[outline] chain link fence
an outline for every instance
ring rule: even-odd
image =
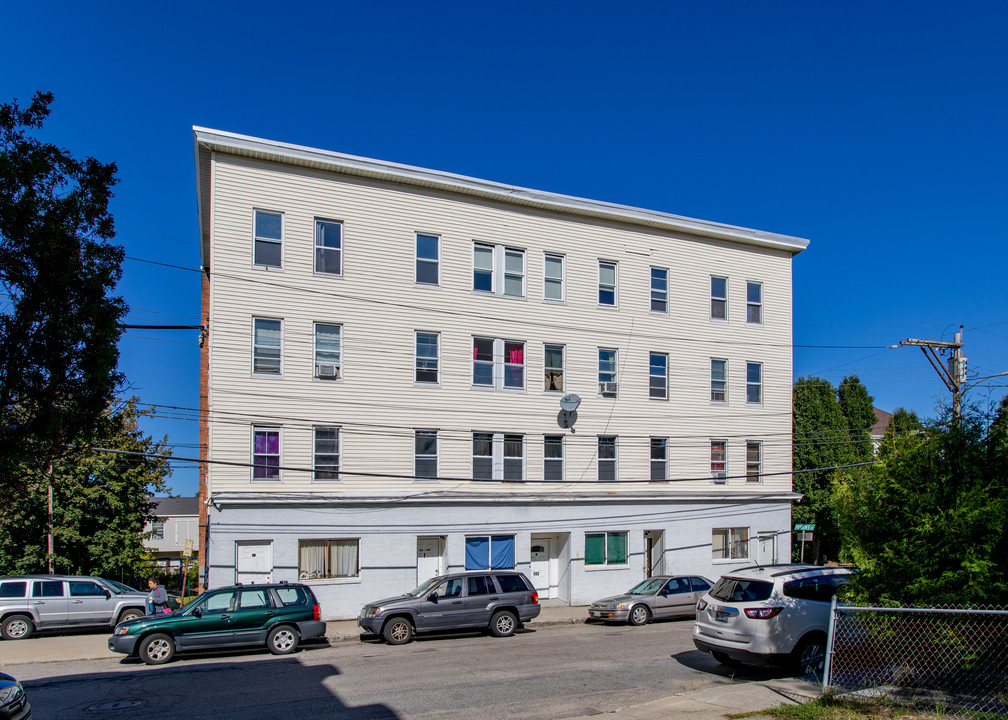
[[[824,672],[823,684],[836,692],[908,705],[945,717],[1008,718],[1008,611],[992,608],[895,608],[836,606],[834,601]]]

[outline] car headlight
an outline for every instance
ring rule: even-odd
[[[373,617],[380,613],[381,609],[380,607],[365,607],[363,613],[364,617]]]
[[[114,635],[124,635],[128,632],[129,626],[123,624],[119,624],[121,625],[117,625],[114,631]]]
[[[626,605],[624,604],[620,604],[617,606],[609,606],[609,609],[617,609],[622,610],[626,609]]]
[[[23,689],[19,681],[15,683],[16,684],[0,689],[0,704],[7,704],[13,701],[21,695],[23,694]]]

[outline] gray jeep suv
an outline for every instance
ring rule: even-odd
[[[370,603],[363,607],[358,618],[358,625],[370,633],[383,636],[388,643],[397,645],[409,642],[415,633],[454,629],[485,628],[498,637],[511,636],[521,624],[538,616],[541,609],[535,588],[522,573],[508,570],[490,570],[451,574],[434,577],[407,594]]]

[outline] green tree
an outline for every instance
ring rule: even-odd
[[[41,130],[53,98],[50,93],[37,93],[29,107],[22,109],[15,103],[0,105],[0,282],[7,297],[0,309],[0,491],[27,493],[27,481],[60,455],[69,438],[77,439],[98,421],[123,379],[117,369],[120,322],[126,311],[125,302],[112,294],[121,276],[122,249],[107,242],[115,233],[108,205],[115,180],[115,163],[103,164],[93,158],[77,159],[65,150],[32,137],[30,132]]]
[[[167,491],[166,478],[171,474],[167,460],[166,438],[157,443],[140,431],[139,419],[149,413],[137,410],[136,397],[107,409],[87,436],[91,446],[75,446],[56,461],[51,473],[25,467],[31,491],[9,500],[4,511],[5,521],[0,528],[0,574],[45,572],[47,565],[47,483],[51,477],[54,499],[53,521],[56,570],[61,572],[118,576],[129,571],[143,556],[143,526],[152,516],[152,495]]]
[[[875,454],[871,438],[871,429],[877,421],[874,411],[874,400],[857,376],[849,376],[844,378],[837,390],[840,408],[846,420],[849,438],[856,463],[870,461]]]
[[[894,414],[879,454],[879,461],[867,472],[838,479],[832,491],[837,522],[847,550],[860,571],[851,587],[855,600],[869,603],[918,605],[1003,603],[1008,600],[1008,445],[1005,441],[1005,404],[1001,411],[988,428],[987,419],[972,410],[955,419],[948,411],[938,420],[923,424],[913,414],[901,410]]]

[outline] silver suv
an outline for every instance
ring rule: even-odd
[[[693,638],[697,649],[710,653],[721,663],[769,664],[790,666],[803,674],[821,672],[824,661],[831,599],[855,570],[848,567],[827,567],[807,565],[767,565],[742,568],[724,575],[698,602]]]
[[[113,628],[117,623],[145,616],[146,611],[146,593],[137,591],[125,592],[109,581],[96,577],[53,575],[0,576],[0,633],[6,641],[31,637],[35,630],[57,630],[92,626]]]
[[[359,626],[372,634],[381,635],[391,644],[402,644],[410,641],[415,633],[468,628],[487,628],[495,637],[511,636],[521,624],[538,616],[541,610],[537,593],[530,582],[522,573],[508,570],[490,570],[459,573],[434,577],[407,594],[370,603],[362,608],[358,621]]]

